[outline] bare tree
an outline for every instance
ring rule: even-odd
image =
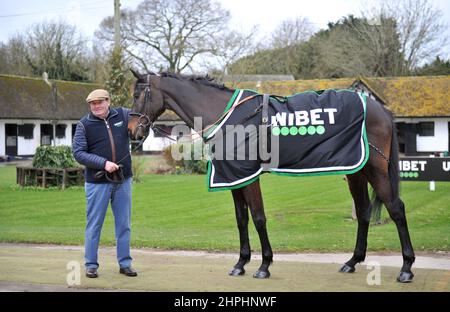
[[[401,74],[404,63],[403,55],[399,52],[400,48],[400,43],[395,20],[382,17],[375,20],[368,20],[365,18],[357,18],[351,15],[344,18],[339,22],[332,25],[325,39],[319,41],[320,49],[324,63],[328,72],[326,76],[338,77],[347,76],[389,76]]]
[[[222,35],[226,29],[231,14],[221,7],[219,3],[211,0],[144,0],[134,11],[123,11],[122,22],[122,30],[123,46],[125,50],[140,66],[147,70],[151,68],[164,69],[176,72],[181,72],[190,66],[199,55],[217,53],[216,37]],[[111,40],[111,23],[110,18],[102,22],[100,30],[96,34],[97,38]]]
[[[32,75],[32,70],[27,61],[27,46],[23,35],[15,35],[8,40],[5,44],[1,43],[0,50],[0,72],[4,74],[10,74],[28,76]]]
[[[312,36],[314,32],[314,27],[308,18],[300,16],[294,19],[288,19],[283,21],[279,24],[275,30],[272,35],[271,43],[271,47],[276,49],[291,46],[297,45],[308,40]]]
[[[230,66],[239,59],[255,51],[256,47],[253,39],[257,30],[256,26],[246,33],[235,31],[231,31],[223,36],[216,37],[216,44],[215,42],[216,50],[209,61],[207,58],[205,67],[208,68],[208,72],[214,71],[217,79],[222,81],[223,79],[228,73]]]
[[[448,38],[443,37],[444,32],[448,26],[442,21],[442,13],[427,0],[404,0],[394,1],[382,0],[381,7],[377,10],[370,10],[376,14],[371,16],[374,18],[383,17],[396,19],[397,25],[397,29],[400,36],[400,52],[405,58],[406,69],[410,72],[416,68],[421,61],[427,60],[431,57],[435,57],[448,42]]]
[[[10,39],[3,47],[8,61],[8,72],[13,74],[24,75],[40,76],[46,71],[50,79],[55,79],[85,81],[89,80],[87,72],[88,54],[88,50],[85,39],[78,33],[75,27],[64,22],[44,22],[31,25],[25,33],[16,35]]]

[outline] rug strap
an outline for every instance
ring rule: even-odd
[[[268,114],[269,98],[270,98],[269,94],[264,94],[263,96],[262,111],[262,121],[261,134],[260,132],[261,138],[261,144],[260,157],[263,163],[269,162],[270,158],[267,147],[267,142],[268,134],[267,136],[268,126],[268,121],[269,117]]]

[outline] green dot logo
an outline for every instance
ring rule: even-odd
[[[405,173],[404,172],[400,172],[400,177],[403,178],[405,177]]]
[[[298,134],[298,128],[294,126],[292,127],[290,127],[290,135],[294,136]]]
[[[409,172],[409,176],[410,178],[414,178],[414,172]]]
[[[419,177],[419,173],[417,172],[414,173],[414,178],[418,178]]]
[[[307,128],[305,126],[301,126],[300,128],[299,126],[299,131],[298,133],[303,136],[307,134]]]
[[[325,132],[325,127],[323,126],[317,126],[316,129],[316,133],[320,135],[324,134]]]
[[[289,134],[290,128],[288,127],[282,127],[281,130],[281,135],[286,136]]]
[[[316,132],[316,128],[313,126],[309,126],[307,130],[308,134],[310,135],[314,135]]]
[[[274,127],[272,130],[272,134],[275,136],[279,136],[281,131],[280,132],[280,128],[278,127]]]

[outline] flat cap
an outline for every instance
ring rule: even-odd
[[[103,100],[111,98],[110,97],[108,91],[107,91],[103,89],[97,89],[89,93],[89,94],[86,99],[86,102],[89,103],[93,101],[99,100]]]

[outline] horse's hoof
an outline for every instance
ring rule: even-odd
[[[344,264],[339,271],[339,272],[344,273],[354,273],[355,271],[355,267],[353,266],[349,266],[351,265]]]
[[[414,275],[412,272],[409,272],[401,271],[398,277],[397,276],[397,281],[401,283],[408,283],[412,282]]]
[[[243,268],[241,269],[237,268],[233,268],[228,274],[231,276],[240,276],[245,274],[245,270]]]
[[[265,279],[270,277],[270,273],[267,269],[267,271],[263,271],[259,270],[258,271],[254,273],[253,277],[256,278],[261,279]]]

